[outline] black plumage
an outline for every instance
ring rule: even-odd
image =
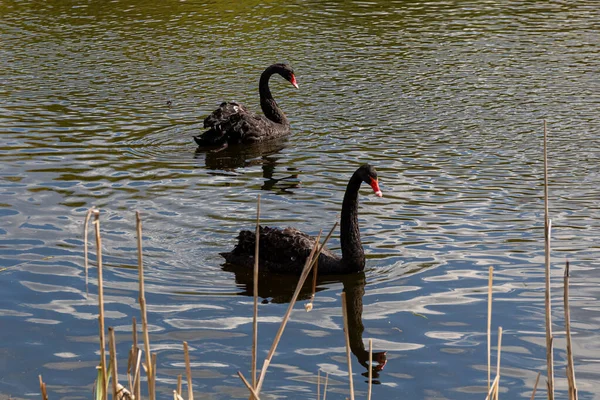
[[[284,136],[290,134],[290,125],[287,118],[272,96],[269,87],[269,79],[274,74],[279,74],[297,88],[296,79],[292,68],[286,64],[272,64],[261,74],[259,85],[260,102],[264,115],[255,114],[240,103],[234,102],[224,102],[211,114],[204,119],[204,127],[209,130],[193,138],[200,147],[218,146],[222,149],[230,144],[246,144],[255,143],[270,139]]]
[[[368,183],[378,197],[382,195],[378,185],[377,172],[371,165],[363,165],[355,171],[350,179],[343,199],[340,226],[341,258],[325,247],[319,257],[318,266],[319,274],[342,274],[363,271],[365,264],[365,256],[360,237],[358,222],[358,192],[362,182]],[[260,227],[259,252],[259,268],[267,272],[300,274],[304,266],[306,260],[315,244],[314,238],[294,228],[281,229],[266,227]],[[240,232],[237,245],[231,252],[221,253],[228,263],[244,266],[251,268],[254,264],[255,244],[255,232],[246,230]]]

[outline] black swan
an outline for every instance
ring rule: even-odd
[[[367,164],[358,168],[350,179],[343,199],[341,215],[340,236],[342,254],[340,258],[325,247],[320,255],[318,262],[318,274],[344,274],[362,271],[365,265],[365,256],[361,242],[358,221],[358,192],[362,182],[368,183],[377,196],[381,197],[382,193],[378,184],[377,173],[374,167]],[[260,227],[259,254],[259,268],[266,272],[300,274],[315,242],[314,238],[293,228],[280,229],[267,227]],[[221,254],[228,263],[252,268],[254,264],[255,244],[255,231],[241,231],[238,237],[238,243],[231,252]]]
[[[261,74],[259,85],[260,103],[264,116],[258,115],[249,111],[242,104],[235,102],[223,102],[217,110],[204,119],[204,127],[209,129],[200,135],[193,138],[200,147],[219,146],[218,150],[226,147],[230,144],[243,143],[254,143],[277,137],[281,137],[289,134],[290,130],[289,122],[282,109],[278,106],[269,89],[269,80],[272,75],[277,73],[290,82],[294,87],[298,87],[293,70],[288,64],[272,64]]]

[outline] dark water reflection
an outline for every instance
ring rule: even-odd
[[[336,283],[342,283],[343,291],[346,295],[346,303],[348,320],[349,343],[352,352],[360,364],[368,371],[362,374],[368,378],[369,360],[369,353],[365,346],[363,335],[365,329],[362,318],[363,312],[363,299],[365,292],[366,280],[365,273],[359,273],[346,276],[328,277],[317,277],[314,295],[331,288]],[[293,297],[297,284],[297,277],[281,275],[272,275],[260,273],[259,278],[258,296],[263,298],[262,304],[275,303],[289,303]],[[235,283],[244,290],[239,294],[247,296],[253,296],[253,275],[252,271],[229,264],[224,264],[223,270],[235,273]],[[374,383],[379,384],[379,374],[384,368],[387,362],[386,352],[375,349],[372,354],[374,363],[372,367]],[[311,274],[297,296],[298,301],[311,299],[313,295],[313,278]]]
[[[119,355],[127,354],[131,316],[138,316],[134,210],[142,211],[151,339],[158,356],[160,393],[169,396],[183,367],[181,340],[190,342],[195,386],[199,398],[247,397],[235,373],[249,371],[252,303],[241,275],[222,268],[219,252],[232,248],[237,231],[254,225],[256,195],[261,193],[264,224],[296,227],[313,235],[336,222],[348,176],[361,162],[372,162],[379,170],[384,199],[361,193],[360,223],[368,259],[364,286],[340,280],[320,282],[313,312],[294,311],[265,383],[265,397],[314,398],[317,369],[329,372],[331,396],[348,396],[340,294],[344,290],[362,300],[362,317],[351,332],[386,352],[387,364],[379,375],[373,398],[456,398],[483,399],[486,384],[485,303],[488,265],[496,268],[494,326],[504,326],[502,386],[508,396],[529,396],[537,371],[544,369],[541,120],[547,118],[550,131],[551,210],[553,221],[553,274],[557,389],[565,397],[563,320],[561,291],[563,259],[573,262],[572,317],[578,384],[581,398],[598,398],[600,376],[598,247],[600,178],[597,79],[600,7],[590,2],[381,2],[166,2],[151,5],[121,0],[77,4],[61,1],[0,3],[0,284],[0,396],[38,397],[37,374],[42,374],[52,397],[89,398],[97,360],[95,295],[86,298],[82,262],[82,221],[89,206],[102,208],[107,324],[116,327]],[[257,79],[266,64],[289,61],[295,68],[301,90],[290,90],[284,82],[273,81],[272,92],[291,120],[293,133],[286,141],[252,149],[196,154],[192,136],[201,132],[202,118],[224,100],[238,100],[258,112]],[[262,360],[278,328],[291,282],[285,280],[261,285],[260,329]],[[354,379],[360,397],[367,391],[362,379]],[[354,357],[355,375],[366,371]],[[337,235],[330,246],[339,249]]]

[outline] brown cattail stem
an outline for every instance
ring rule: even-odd
[[[487,350],[488,356],[487,361],[487,365],[488,393],[491,385],[491,332],[492,310],[492,299],[493,277],[493,267],[489,266],[488,289],[488,309],[487,332]]]
[[[551,314],[551,302],[550,261],[550,248],[551,226],[551,221],[549,217],[549,196],[548,173],[547,144],[547,129],[546,122],[544,119],[543,161],[544,159],[544,225],[545,247],[545,304],[546,340],[547,362],[547,378],[548,400],[554,400],[554,376],[553,353],[553,338]]]
[[[577,400],[578,396],[575,375],[572,347],[571,334],[570,317],[569,294],[569,261],[566,262],[564,277],[564,311],[565,317],[566,339],[567,361],[567,367],[566,371],[568,383],[569,400]]]
[[[112,393],[113,399],[117,399],[118,385],[117,364],[116,349],[115,336],[113,327],[108,327],[109,339],[109,352],[111,368],[112,380],[111,378],[112,384]]]
[[[191,367],[189,353],[188,343],[185,341],[183,342],[184,352],[185,364],[186,368],[186,372],[188,391],[188,400],[193,400],[193,391],[192,380]]]
[[[258,195],[257,200],[256,231],[255,229],[255,259],[253,275],[253,334],[252,357],[251,364],[252,372],[252,384],[253,388],[257,388],[257,357],[258,335],[258,286],[259,264],[259,248],[260,226],[260,195]]]
[[[322,250],[337,226],[336,222],[320,247],[318,244],[320,239],[321,233],[317,237],[315,246],[308,257],[298,283],[280,327],[273,342],[270,350],[263,364],[258,380],[257,386],[255,392],[259,395],[269,365],[275,352],[296,301],[303,285],[311,269],[315,264]]]
[[[142,328],[144,341],[145,361],[148,380],[148,391],[150,400],[155,400],[155,391],[154,374],[152,362],[152,356],[150,352],[149,334],[148,329],[146,303],[145,297],[143,264],[142,245],[142,223],[140,213],[136,210],[136,228],[137,236],[138,258],[139,290],[139,295],[138,300],[140,304],[140,308],[142,321]]]
[[[103,282],[102,255],[102,247],[100,231],[100,222],[99,217],[100,213],[97,209],[93,211],[94,218],[95,232],[97,252],[98,280],[99,329],[100,345],[100,366],[102,373],[103,400],[107,400],[108,374],[106,364],[106,343],[105,336],[104,313]]]
[[[346,345],[346,355],[347,359],[349,380],[350,400],[354,400],[354,392],[352,371],[350,343],[349,339],[348,318],[347,312],[346,293],[342,292],[341,296],[343,321],[345,341]]]

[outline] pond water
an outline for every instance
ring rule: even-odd
[[[600,8],[596,2],[521,1],[406,2],[396,1],[147,2],[118,0],[107,2],[49,0],[0,2],[0,155],[0,398],[38,398],[38,374],[47,382],[50,398],[89,398],[98,362],[96,268],[90,270],[90,296],[86,299],[82,233],[85,214],[92,205],[100,209],[103,240],[106,325],[115,327],[122,375],[131,338],[131,317],[139,317],[137,294],[135,211],[142,212],[146,287],[152,348],[156,351],[160,397],[170,396],[183,367],[182,340],[190,344],[196,398],[248,398],[236,371],[250,376],[252,329],[252,293],[247,274],[224,267],[219,252],[231,250],[239,229],[253,227],[259,193],[263,224],[296,227],[315,235],[337,221],[347,180],[359,164],[369,162],[377,168],[384,198],[376,198],[366,187],[361,191],[360,223],[368,263],[364,274],[320,280],[312,313],[305,312],[306,292],[293,313],[263,385],[263,398],[316,398],[316,372],[329,373],[328,399],[349,396],[340,295],[344,289],[348,295],[356,398],[367,398],[363,343],[371,337],[376,352],[386,352],[387,362],[373,389],[373,398],[486,398],[486,331],[488,266],[495,266],[493,331],[503,326],[501,396],[529,398],[538,370],[545,375],[542,120],[548,120],[553,258],[552,272],[557,392],[566,398],[562,272],[566,258],[572,262],[571,312],[576,370],[580,399],[600,399],[600,244],[599,33]],[[232,149],[219,153],[197,152],[191,136],[202,132],[202,119],[224,100],[237,100],[259,112],[257,85],[261,71],[274,61],[293,64],[300,90],[274,76],[270,88],[293,124],[291,137],[250,151]],[[272,278],[260,282],[259,361],[265,358],[295,286],[294,279]],[[329,247],[339,252],[337,231]],[[538,396],[546,396],[542,379]]]

